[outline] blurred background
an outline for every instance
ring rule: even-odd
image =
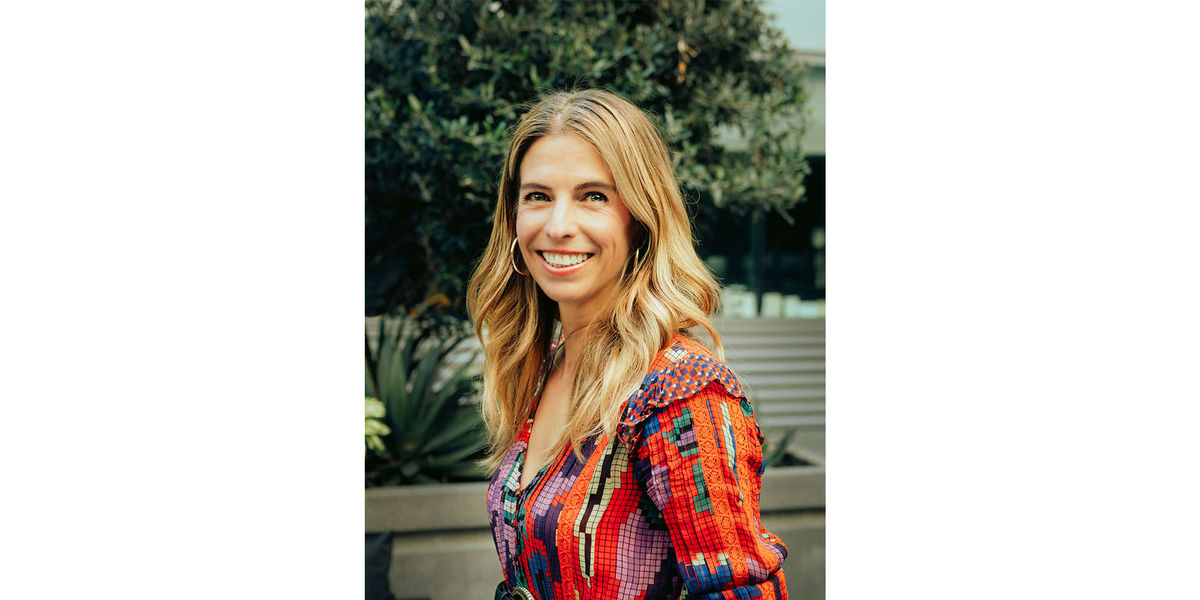
[[[730,365],[746,383],[768,442],[762,506],[764,523],[788,544],[787,583],[793,597],[824,597],[825,38],[823,0],[584,2],[550,1],[372,0],[366,1],[366,448],[368,598],[444,598],[489,595],[501,577],[483,506],[483,475],[472,462],[481,455],[482,435],[474,409],[478,386],[478,343],[465,320],[465,285],[488,237],[508,130],[540,92],[581,87],[603,87],[621,94],[650,114],[665,135],[693,222],[698,252],[723,284],[721,312],[715,321]]]

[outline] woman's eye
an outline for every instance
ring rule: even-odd
[[[524,200],[528,202],[539,202],[546,201],[549,199],[547,195],[543,193],[539,192],[531,192],[524,197]]]
[[[597,202],[607,202],[607,197],[603,193],[597,192],[589,192],[585,197],[588,201]]]

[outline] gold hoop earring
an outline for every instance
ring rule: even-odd
[[[514,270],[517,273],[523,276],[527,275],[528,273],[520,271],[515,262],[515,250],[517,246],[518,239],[515,236],[513,242],[510,248],[510,261]]]

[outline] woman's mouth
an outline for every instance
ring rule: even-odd
[[[584,265],[594,254],[592,253],[564,253],[545,251],[538,251],[537,253],[542,260],[544,266],[549,272],[559,274],[564,274],[576,271]]]

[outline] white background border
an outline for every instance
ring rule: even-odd
[[[833,598],[1185,598],[1200,595],[1196,474],[1197,209],[1196,18],[1167,2],[1091,3],[833,2],[828,8],[828,597]],[[354,598],[362,595],[361,366],[363,247],[363,9],[287,2],[177,4],[59,2],[5,7],[0,15],[5,110],[0,111],[0,247],[3,258],[3,412],[0,433],[4,463],[4,598]]]

